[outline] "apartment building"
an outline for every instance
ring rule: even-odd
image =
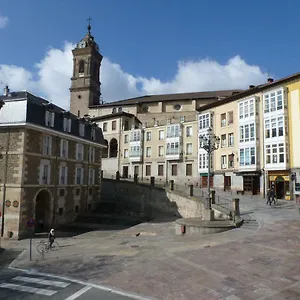
[[[97,125],[84,118],[80,118],[47,101],[28,92],[7,92],[4,96],[0,96],[0,101],[5,102],[0,112],[0,182],[1,236],[15,238],[23,238],[29,234],[25,224],[30,217],[36,219],[36,231],[47,230],[58,225],[73,221],[78,215],[91,209],[99,199],[101,184],[100,174],[102,150],[105,146],[102,131]]]
[[[210,124],[216,135],[220,137],[221,141],[219,149],[213,154],[213,181],[216,188],[227,190],[241,191],[253,194],[265,194],[267,189],[274,185],[278,198],[289,198],[292,191],[291,174],[298,164],[295,154],[296,146],[299,142],[295,134],[298,115],[298,105],[300,74],[298,73],[275,81],[269,78],[267,83],[257,86],[250,86],[248,90],[211,104],[199,108],[198,125],[198,135],[203,134],[203,121],[204,116],[210,115]],[[207,165],[202,165],[203,155],[203,149],[199,148],[198,155],[199,172],[207,173]]]

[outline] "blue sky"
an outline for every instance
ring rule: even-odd
[[[119,95],[110,96],[108,101],[131,96],[136,92],[145,93],[156,93],[157,82],[151,81],[151,89],[149,86],[151,78],[163,83],[173,82],[173,87],[159,86],[157,92],[191,91],[190,89],[205,89],[206,85],[181,87],[177,91],[174,87],[176,76],[180,73],[178,61],[188,62],[193,69],[193,62],[208,60],[217,64],[225,70],[229,60],[237,56],[248,66],[256,66],[260,68],[257,80],[250,71],[250,80],[260,81],[269,73],[278,78],[294,73],[299,71],[300,42],[298,36],[300,2],[295,0],[284,1],[274,0],[231,1],[169,0],[92,0],[78,1],[56,0],[48,1],[32,0],[28,1],[10,0],[1,0],[0,14],[8,18],[7,25],[0,30],[1,44],[0,67],[2,64],[2,80],[11,76],[3,71],[3,66],[14,66],[25,69],[30,75],[30,87],[34,89],[41,76],[36,65],[46,58],[50,47],[66,52],[65,42],[76,43],[86,34],[86,20],[90,15],[92,19],[92,31],[108,64],[117,64],[120,70],[135,79],[135,92],[125,92],[121,89]],[[197,65],[197,72],[201,72],[199,81],[203,81],[201,75],[211,73],[210,68]],[[236,84],[238,88],[242,86],[243,76],[249,77],[244,68]],[[229,88],[233,87],[236,74],[230,80]],[[14,79],[9,78],[4,80],[14,83]],[[246,77],[244,85],[251,84]],[[108,78],[117,78],[112,73]],[[55,94],[44,93],[54,98]],[[15,88],[21,88],[20,84],[15,84]],[[218,80],[213,75],[210,80]],[[43,93],[41,86],[37,90]],[[184,77],[188,76],[189,72],[185,72]],[[143,81],[136,80],[143,77]],[[208,84],[207,88],[214,87]],[[225,83],[219,87],[224,88]],[[181,82],[176,80],[176,85]],[[197,78],[191,80],[196,82]]]

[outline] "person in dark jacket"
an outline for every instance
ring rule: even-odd
[[[55,236],[54,231],[54,229],[51,229],[48,235],[49,243],[50,248],[51,248],[53,243],[54,243]]]
[[[269,188],[267,191],[267,203],[265,204],[269,205],[267,204],[271,205],[271,192]]]

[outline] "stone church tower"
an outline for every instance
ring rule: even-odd
[[[94,40],[94,38],[91,34],[91,27],[89,23],[88,27],[88,31],[84,38],[77,44],[76,48],[72,50],[73,56],[73,75],[71,79],[70,98],[70,110],[72,113],[81,117],[89,113],[89,106],[100,104],[100,97],[101,93],[100,88],[100,67],[103,56],[100,54],[98,45]]]

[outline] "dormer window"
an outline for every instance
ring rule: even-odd
[[[114,107],[112,110],[112,113],[116,113],[117,111],[118,110]]]
[[[72,120],[67,118],[64,118],[63,123],[63,128],[64,132],[71,132],[71,128]]]
[[[49,127],[54,127],[54,125],[55,113],[53,112],[51,112],[47,110],[45,114],[45,125]]]
[[[80,123],[79,126],[79,135],[83,137],[84,137],[85,133],[85,125],[82,123]]]
[[[122,112],[122,107],[119,107],[118,110],[118,112]]]
[[[82,74],[84,73],[85,64],[84,60],[80,60],[79,63],[79,73]]]

